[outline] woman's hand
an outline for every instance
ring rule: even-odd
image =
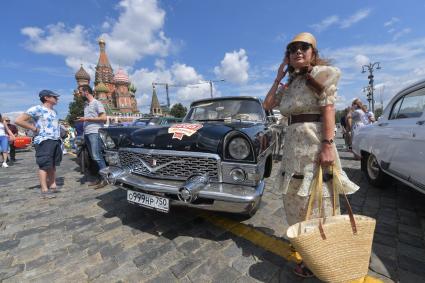
[[[286,73],[286,67],[288,64],[288,60],[286,56],[284,60],[281,64],[278,69],[276,80],[278,80],[280,82],[284,77]]]
[[[327,166],[331,166],[334,162],[335,159],[333,147],[331,144],[326,143],[322,143],[321,151],[319,155],[319,162],[322,166],[326,167]]]

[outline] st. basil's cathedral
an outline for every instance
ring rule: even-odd
[[[105,49],[106,42],[100,38],[99,42],[100,52],[98,63],[96,67],[94,86],[94,94],[96,98],[103,103],[107,116],[138,116],[139,112],[135,95],[136,89],[130,82],[128,74],[122,69],[120,69],[114,74],[113,70],[107,56]],[[77,87],[86,84],[90,84],[90,76],[81,65],[79,70],[75,73],[75,78],[77,82]]]

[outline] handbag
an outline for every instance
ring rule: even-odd
[[[287,237],[296,250],[301,256],[305,264],[315,275],[319,279],[326,282],[344,282],[361,278],[367,275],[369,264],[376,220],[366,216],[353,214],[352,210],[340,179],[340,172],[332,165],[333,176],[332,180],[333,200],[333,216],[323,218],[323,195],[322,167],[319,166],[318,171],[311,184],[312,188],[309,200],[305,221],[297,223],[289,227],[287,231]],[[336,215],[335,205],[339,193],[343,194],[347,204],[348,215]],[[318,203],[319,214],[322,218],[309,219],[315,199]]]

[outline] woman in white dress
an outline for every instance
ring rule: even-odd
[[[284,209],[286,213],[286,219],[289,225],[305,220],[310,192],[310,185],[319,166],[326,167],[334,164],[341,175],[341,180],[347,193],[352,193],[359,189],[357,185],[350,181],[342,169],[334,141],[335,113],[334,105],[336,98],[337,90],[336,86],[340,76],[340,72],[338,68],[330,66],[327,61],[320,58],[318,53],[316,40],[311,33],[300,33],[288,44],[285,58],[278,70],[276,78],[266,97],[264,104],[265,109],[272,109],[278,106],[283,116],[287,116],[289,121],[283,149],[283,155],[279,172],[276,182],[284,194]],[[331,181],[327,179],[324,183],[323,189],[324,215],[328,216],[332,215],[333,209]],[[309,277],[313,275],[301,262],[293,271],[298,275],[304,277]],[[318,208],[314,206],[311,218],[320,217]],[[289,73],[289,78],[287,84],[279,86],[287,73]],[[339,202],[337,202],[335,210],[339,213]]]

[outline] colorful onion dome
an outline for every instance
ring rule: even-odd
[[[76,72],[75,77],[78,80],[84,79],[85,80],[90,80],[90,76],[85,70],[82,65],[81,65],[80,69]]]
[[[98,93],[103,93],[101,92],[105,93],[109,92],[109,90],[107,86],[102,82],[101,82],[95,87],[95,91]]]
[[[118,69],[118,70],[115,75],[114,78],[115,83],[118,83],[129,84],[129,77],[126,72],[122,69]]]

